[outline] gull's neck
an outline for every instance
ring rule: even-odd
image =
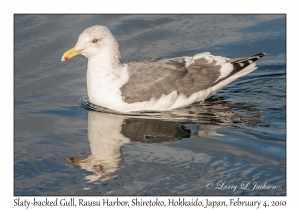
[[[109,71],[113,71],[118,69],[122,66],[120,60],[119,61],[120,53],[118,49],[119,48],[112,48],[108,46],[103,46],[99,52],[95,55],[92,56],[88,58],[88,69],[93,68],[93,70],[101,71],[105,71],[103,72],[106,73]]]
[[[119,80],[124,80],[124,66],[120,63],[119,56],[119,51],[114,51],[112,48],[108,49],[102,48],[100,52],[93,56],[88,58],[87,83],[87,89],[89,98],[92,103],[102,106],[106,107],[110,107],[114,102],[112,96],[115,95],[119,95],[120,99],[120,91],[119,89],[123,83],[123,82]]]
[[[116,80],[121,77],[120,76],[122,70],[122,66],[119,59],[119,52],[112,49],[106,48],[108,49],[102,48],[97,54],[93,56],[88,58],[87,82],[88,86],[92,86],[95,88],[103,88],[104,83],[108,83]]]

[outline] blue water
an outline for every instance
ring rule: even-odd
[[[14,20],[14,195],[286,195],[286,17],[282,15],[15,15]],[[166,57],[189,56],[205,51],[230,58],[243,57],[263,52],[268,54],[257,62],[257,70],[233,82],[208,99],[206,103],[217,104],[225,104],[230,109],[220,110],[205,109],[197,103],[187,107],[167,112],[144,115],[124,115],[108,113],[104,110],[93,111],[88,103],[86,87],[86,58],[78,55],[67,62],[61,63],[60,59],[64,52],[74,46],[80,33],[86,28],[94,25],[105,25],[112,31],[119,43],[123,63],[151,57]],[[261,185],[269,185],[276,189],[241,189],[242,182],[253,188],[255,182]],[[234,192],[227,189],[216,189],[228,186],[238,186]]]

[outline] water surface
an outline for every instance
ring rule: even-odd
[[[14,26],[14,123],[14,195],[286,195],[286,29],[286,17],[282,15],[15,15]],[[165,57],[192,56],[197,53],[206,51],[231,58],[241,57],[264,52],[269,54],[257,62],[258,69],[230,84],[206,101],[212,104],[225,104],[230,109],[220,110],[206,109],[196,103],[188,107],[161,113],[126,115],[108,113],[104,110],[96,111],[89,109],[86,88],[86,57],[77,56],[64,63],[60,62],[62,54],[68,49],[74,46],[80,33],[86,28],[94,25],[105,25],[112,31],[119,43],[123,63],[151,57]],[[250,188],[254,182],[277,187],[266,190],[259,189],[249,190],[239,188],[242,183],[248,183]],[[218,184],[240,186],[236,191],[215,189]]]

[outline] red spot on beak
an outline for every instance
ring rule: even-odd
[[[69,60],[69,57],[65,57],[64,59],[65,61]]]
[[[72,162],[74,162],[78,159],[75,157],[71,157],[73,158],[70,158],[68,159]]]

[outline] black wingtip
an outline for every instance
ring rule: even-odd
[[[260,58],[267,55],[266,53],[265,53],[261,53],[257,54],[250,57],[259,56]]]

